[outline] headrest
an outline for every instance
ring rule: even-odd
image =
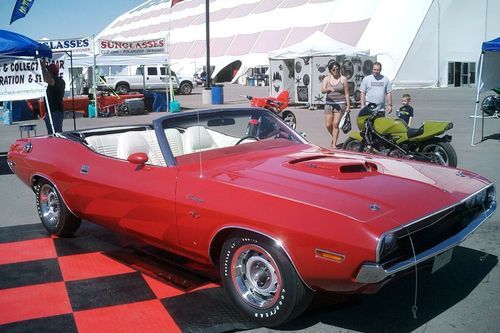
[[[210,149],[217,148],[217,147],[213,139],[207,130],[202,126],[193,126],[186,129],[185,134],[185,142],[184,153],[189,153],[201,151]]]
[[[138,153],[142,152],[149,156],[150,151],[150,147],[143,135],[138,132],[128,132],[120,134],[118,139],[117,156],[118,158],[127,160],[130,155]]]

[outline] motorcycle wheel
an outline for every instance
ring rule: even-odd
[[[455,151],[453,147],[450,143],[446,142],[432,142],[423,146],[422,153],[425,153],[426,155],[430,155],[430,159],[432,163],[440,164],[445,166],[456,167],[457,165],[457,156]]]
[[[352,138],[348,138],[345,142],[342,149],[350,151],[363,152],[363,145],[361,141]]]
[[[293,129],[296,129],[296,118],[294,114],[290,111],[286,110],[282,112],[282,118],[285,123]]]

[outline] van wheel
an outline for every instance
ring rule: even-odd
[[[191,94],[192,90],[192,85],[188,82],[184,82],[180,84],[179,90],[180,94],[187,95]]]
[[[118,84],[116,87],[116,93],[119,94],[128,94],[130,90],[129,86],[127,84],[121,83],[123,84]]]
[[[222,247],[220,259],[220,268],[223,285],[232,303],[246,316],[261,326],[272,327],[282,325],[300,315],[309,305],[313,297],[313,292],[304,285],[288,258],[281,249],[269,240],[262,238],[241,236],[228,239]]]
[[[41,221],[44,227],[52,234],[59,236],[70,236],[78,229],[81,223],[80,219],[71,213],[63,201],[59,193],[53,184],[45,180],[40,180],[35,188],[37,210]]]

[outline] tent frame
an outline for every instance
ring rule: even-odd
[[[479,63],[479,78],[477,86],[476,94],[475,109],[471,139],[471,146],[475,146],[474,140],[476,127],[478,112],[480,99],[479,101],[479,98],[481,86],[480,82],[481,80],[483,67],[484,51],[482,51],[480,56]],[[481,140],[480,142],[484,141],[484,111],[482,111],[482,115],[481,120],[482,118],[481,135]]]

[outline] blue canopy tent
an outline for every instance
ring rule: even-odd
[[[4,30],[0,30],[0,57],[39,57],[52,58],[52,52],[50,48],[46,45],[42,43],[38,42],[27,37],[16,33]]]
[[[13,32],[4,30],[0,30],[0,59],[25,58],[38,58],[39,65],[41,68],[40,58],[52,58],[52,50],[46,45],[23,35]],[[54,132],[52,117],[49,106],[47,104],[47,109],[53,131]],[[44,98],[47,100],[46,92]]]
[[[499,37],[490,41],[483,42],[482,46],[482,50],[479,61],[479,74],[477,87],[476,102],[471,141],[471,145],[474,146],[474,139],[479,107],[479,97],[480,93],[500,86],[500,37]],[[482,117],[483,127],[484,129],[484,117]],[[482,135],[481,141],[485,140],[483,135]]]

